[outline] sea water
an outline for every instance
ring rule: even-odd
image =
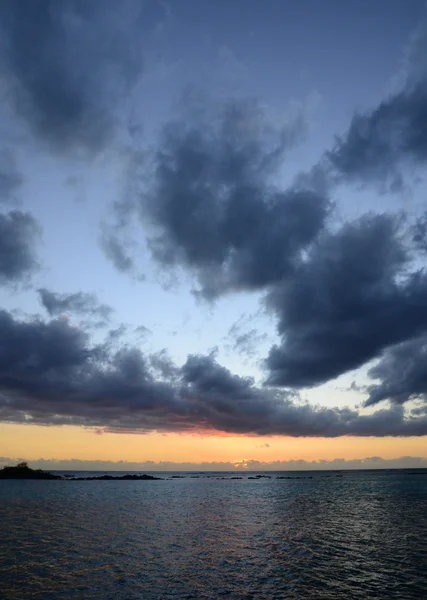
[[[427,599],[427,474],[420,471],[341,472],[264,473],[271,478],[248,479],[251,473],[181,474],[182,478],[170,480],[171,474],[157,474],[167,479],[156,481],[0,481],[0,600],[58,600],[68,599],[139,600],[199,598],[324,600],[341,599]]]

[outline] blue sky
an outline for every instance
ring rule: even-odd
[[[331,321],[348,307],[349,299],[338,301],[333,277],[325,288],[328,254],[354,252],[347,270],[358,274],[377,259],[373,228],[378,228],[378,248],[386,262],[404,238],[410,262],[386,265],[368,294],[405,282],[402,294],[422,314],[422,294],[408,274],[423,276],[424,254],[414,250],[410,236],[416,219],[425,217],[425,183],[422,179],[427,134],[425,121],[398,96],[403,93],[416,103],[414,84],[424,95],[427,75],[421,52],[426,38],[426,8],[424,0],[379,0],[370,3],[303,0],[237,0],[129,1],[121,4],[68,0],[59,6],[47,0],[32,4],[22,0],[2,7],[2,120],[3,173],[19,173],[20,182],[3,189],[2,211],[28,211],[42,230],[31,250],[39,266],[2,277],[0,304],[17,329],[32,322],[35,350],[26,358],[39,366],[37,327],[57,321],[88,335],[80,341],[92,357],[96,344],[106,352],[92,379],[108,372],[118,375],[120,353],[135,349],[147,364],[157,355],[175,371],[155,375],[147,368],[141,389],[123,411],[136,409],[142,429],[176,430],[176,408],[164,408],[153,426],[146,421],[147,395],[164,394],[155,386],[168,385],[171,397],[202,394],[206,389],[182,368],[193,354],[210,373],[220,365],[242,386],[243,393],[275,403],[275,393],[301,408],[308,401],[314,421],[322,418],[315,410],[350,407],[354,419],[381,410],[388,411],[377,435],[426,435],[425,382],[419,366],[397,363],[403,344],[411,344],[414,354],[424,347],[425,317],[412,318],[410,308],[376,307],[354,288],[360,305],[353,307],[356,320]],[[32,388],[18,364],[15,383],[8,383],[9,366],[3,366],[2,392],[8,400],[3,419],[10,422],[71,423],[129,429],[128,419],[121,420],[122,387],[117,393],[117,415],[110,421],[107,408],[95,412],[98,400],[88,398],[84,410],[77,409],[79,392],[75,390],[65,402],[64,393],[90,366],[78,364],[78,373],[44,369]],[[221,152],[230,152],[238,167],[251,149],[244,184],[254,191],[256,209],[273,204],[280,220],[284,203],[289,201],[296,225],[283,230],[283,239],[289,239],[290,265],[281,265],[281,276],[260,274],[262,284],[242,266],[247,259],[256,270],[263,252],[282,252],[279,233],[264,233],[256,243],[246,229],[246,200],[232,195],[241,183],[235,171],[221,182]],[[242,202],[241,235],[227,222],[218,232],[203,211],[221,211],[221,194],[230,193],[230,204]],[[286,193],[312,193],[323,215],[302,217]],[[377,344],[367,340],[375,327],[375,314],[388,312],[393,333]],[[375,435],[375,426],[348,425],[319,428],[324,435]],[[200,151],[190,141],[199,140],[207,167],[191,181],[192,166],[183,162]],[[113,309],[108,321],[96,325],[86,296]],[[240,428],[209,417],[186,425],[240,432]],[[313,318],[296,306],[302,285],[314,297]],[[396,372],[414,368],[412,390],[390,375],[390,364]],[[366,131],[355,140],[350,135],[356,112],[364,116]],[[215,263],[219,245],[231,235],[229,262]],[[270,174],[260,163],[276,142],[280,145]],[[40,288],[55,294],[55,309],[43,308]],[[375,111],[388,101],[392,107],[377,127]],[[107,335],[123,324],[126,328],[115,346]],[[311,218],[320,220],[311,233],[300,234]],[[404,127],[414,127],[418,137],[406,142]],[[84,307],[77,310],[71,295],[80,293]],[[63,386],[56,396],[51,389],[51,376]],[[343,351],[328,352],[339,335]],[[368,370],[378,364],[376,389]],[[226,389],[212,384],[208,404],[219,390]],[[394,231],[400,213],[405,223],[399,232]],[[26,337],[15,332],[10,348]],[[393,314],[409,323],[401,331]],[[65,342],[62,338],[46,351],[46,356]],[[254,386],[248,393],[245,377],[254,377]],[[49,394],[56,398],[48,411],[44,409]],[[243,432],[264,434],[250,424]],[[351,347],[360,343],[360,353],[353,357]],[[313,166],[322,180],[309,178]],[[117,264],[118,251],[128,266]],[[316,348],[324,338],[325,354]],[[211,248],[211,263],[202,257]],[[214,287],[213,295],[206,292],[209,281]],[[203,175],[215,163],[214,174]],[[290,424],[282,432],[293,435]]]

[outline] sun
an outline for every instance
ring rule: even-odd
[[[249,459],[245,458],[238,460],[233,462],[233,466],[238,469],[247,469],[248,467],[248,463]]]

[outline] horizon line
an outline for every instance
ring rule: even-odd
[[[184,461],[180,462],[168,461],[142,461],[83,459],[72,458],[68,459],[43,458],[33,459],[22,457],[0,457],[0,467],[25,461],[34,468],[38,468],[62,471],[66,470],[85,471],[111,471],[188,472],[241,472],[264,471],[304,471],[359,470],[406,469],[427,468],[427,457],[403,456],[386,459],[378,456],[372,456],[359,459],[345,459],[341,458],[312,460],[296,459],[269,461],[261,461],[253,459],[243,459],[232,461],[210,461],[196,462]]]

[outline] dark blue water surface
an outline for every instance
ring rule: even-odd
[[[333,472],[301,473],[269,473],[271,479],[250,480],[246,473],[241,480],[230,479],[233,474],[204,475],[159,481],[0,481],[0,600],[104,599],[108,600],[209,598],[262,599],[427,599],[427,474],[404,471],[378,472],[345,472],[340,476]],[[277,479],[277,475],[294,477],[298,475],[305,479]]]

